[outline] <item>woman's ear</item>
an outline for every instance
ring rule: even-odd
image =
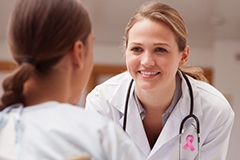
[[[190,51],[190,47],[188,46],[186,46],[184,50],[181,54],[181,59],[179,63],[179,66],[183,66],[187,63]]]
[[[82,43],[83,42],[79,40],[75,42],[73,46],[72,55],[73,64],[81,69],[83,68],[84,62],[84,53],[85,51],[84,44]]]

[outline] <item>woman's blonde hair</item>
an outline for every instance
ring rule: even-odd
[[[176,41],[178,45],[180,51],[184,50],[186,46],[187,36],[187,31],[185,27],[185,24],[179,13],[173,8],[168,5],[165,4],[160,2],[156,2],[152,1],[153,2],[148,2],[142,5],[134,14],[130,19],[125,29],[125,47],[127,47],[128,39],[128,35],[130,30],[133,26],[136,23],[144,19],[149,19],[156,22],[161,22],[166,24],[174,33]]]

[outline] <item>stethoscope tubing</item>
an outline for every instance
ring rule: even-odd
[[[123,130],[126,131],[126,127],[127,117],[128,106],[130,93],[133,81],[133,79],[131,79],[131,81],[129,85],[128,90],[126,97],[125,106],[124,115],[123,126]]]
[[[193,118],[196,122],[197,128],[196,126],[197,132],[196,130],[197,134],[200,134],[200,124],[199,120],[196,115],[193,114],[194,104],[193,94],[193,90],[189,80],[185,74],[186,73],[184,73],[181,71],[184,78],[186,82],[189,89],[190,103],[190,111],[189,115],[186,116],[182,121],[180,125],[179,134],[181,134],[183,132],[184,124],[189,118]]]

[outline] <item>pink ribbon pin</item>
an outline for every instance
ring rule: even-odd
[[[195,148],[193,147],[192,143],[194,139],[194,136],[190,134],[186,137],[186,143],[183,147],[185,150],[189,147],[191,151],[194,151]]]

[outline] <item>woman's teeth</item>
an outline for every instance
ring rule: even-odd
[[[157,72],[147,72],[141,71],[141,74],[146,75],[155,75],[159,73]]]

